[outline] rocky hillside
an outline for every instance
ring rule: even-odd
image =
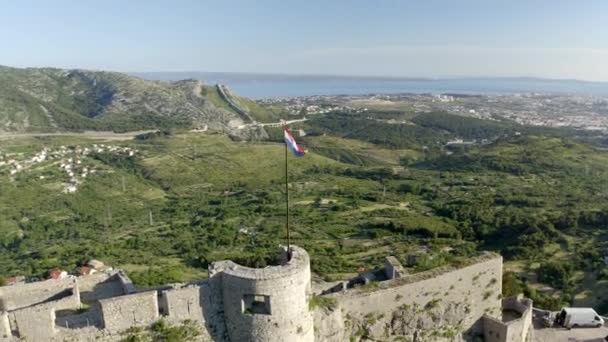
[[[20,69],[0,66],[0,132],[27,132],[69,130],[106,130],[123,131],[156,128],[185,127],[199,128],[206,127],[219,130],[230,130],[243,124],[243,117],[227,105],[217,93],[217,88],[196,80],[185,80],[174,82],[150,81],[120,73],[78,70],[67,70],[47,68],[34,68]],[[259,118],[264,122],[268,115],[257,107],[257,112],[252,114],[254,121],[260,115],[267,115]]]

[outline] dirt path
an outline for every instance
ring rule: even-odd
[[[49,112],[46,107],[45,107],[41,104],[40,103],[40,108],[42,109],[44,113],[47,117],[51,126],[54,128],[57,128],[58,126],[55,121],[54,118]]]
[[[0,140],[5,139],[21,138],[36,137],[59,136],[81,137],[86,138],[95,139],[118,140],[131,140],[137,135],[145,133],[153,132],[156,130],[143,130],[141,131],[135,131],[122,133],[118,133],[105,131],[96,131],[74,132],[63,132],[41,133],[18,133],[0,132]]]

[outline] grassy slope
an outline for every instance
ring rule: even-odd
[[[12,203],[0,208],[0,216],[5,223],[5,242],[19,241],[19,247],[2,254],[0,261],[2,274],[36,273],[52,266],[72,267],[90,257],[98,257],[118,266],[126,265],[127,269],[136,270],[182,264],[181,277],[190,278],[200,276],[204,268],[191,269],[194,256],[182,251],[184,244],[201,244],[200,251],[208,250],[204,259],[239,258],[261,248],[271,248],[281,241],[283,216],[283,146],[275,144],[252,144],[234,143],[225,137],[186,134],[135,144],[143,156],[136,171],[89,160],[102,171],[89,179],[77,193],[69,195],[60,193],[62,175],[55,172],[56,166],[42,164],[39,170],[21,174],[15,183],[3,175],[0,182],[2,203]],[[404,251],[411,247],[409,243],[396,244],[400,239],[369,238],[386,234],[382,228],[362,229],[359,225],[366,220],[384,222],[388,219],[404,222],[404,229],[420,228],[454,230],[450,225],[439,229],[443,221],[423,216],[402,206],[401,200],[390,193],[380,207],[368,196],[380,196],[382,189],[380,182],[340,175],[346,165],[310,152],[305,158],[290,158],[291,198],[295,204],[292,210],[293,240],[309,249],[315,258],[315,271],[328,276],[351,272],[361,265],[369,267],[380,263],[388,248]],[[42,142],[36,138],[18,143],[4,142],[2,150],[30,153],[39,149]],[[256,235],[259,241],[253,251],[246,237],[235,233],[242,226],[260,229]],[[333,252],[343,238],[353,238],[366,245],[348,243],[337,264]],[[47,145],[72,144],[63,137],[44,140]],[[331,198],[327,203],[318,205],[314,203],[319,196]],[[154,212],[154,226],[148,224],[148,209]],[[214,240],[215,229],[219,229],[222,242]],[[213,217],[200,216],[199,212],[216,212]],[[128,191],[123,193],[121,185],[124,176]],[[202,227],[191,223],[203,219]],[[44,173],[47,178],[42,181],[37,178]],[[372,253],[358,254],[371,248]],[[15,204],[9,198],[20,198]],[[14,239],[20,233],[23,237]]]
[[[122,131],[154,128],[161,129],[207,124],[212,128],[224,128],[229,121],[239,117],[219,96],[215,87],[202,87],[201,94],[194,93],[200,86],[198,81],[188,80],[173,83],[149,81],[119,73],[78,70],[44,69],[19,69],[0,66],[0,131],[45,131],[68,130],[109,130]],[[275,114],[276,109],[266,110],[250,100],[234,95],[235,100],[259,120],[278,120]]]
[[[237,114],[221,96],[218,91],[217,86],[204,86],[201,90],[202,95],[208,98],[211,103],[217,107],[231,112]]]
[[[384,165],[392,165],[396,166],[400,164],[400,158],[407,157],[414,159],[420,158],[421,152],[407,149],[401,150],[388,149],[380,148],[379,146],[353,139],[344,139],[327,136],[321,137],[305,138],[301,140],[301,145],[305,148],[314,152],[345,163],[365,166]]]
[[[282,108],[275,106],[263,106],[248,98],[238,96],[231,92],[230,96],[232,97],[233,101],[252,116],[256,120],[260,122],[277,122],[281,119],[287,119],[287,114]],[[216,106],[222,108],[231,112],[236,113],[220,95],[216,86],[205,86],[202,92]]]

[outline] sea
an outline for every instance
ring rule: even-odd
[[[400,94],[452,94],[475,95],[492,95],[527,94],[531,93],[544,94],[591,96],[597,97],[608,98],[608,82],[594,82],[574,80],[560,80],[529,78],[465,78],[443,79],[413,79],[329,76],[311,76],[252,74],[205,72],[151,72],[149,73],[134,73],[134,75],[148,79],[171,81],[175,81],[189,78],[203,80],[209,84],[221,83],[226,85],[240,95],[256,99],[287,97],[331,95]]]

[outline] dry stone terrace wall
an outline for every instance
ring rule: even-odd
[[[127,295],[106,299],[100,301],[104,326],[105,329],[111,332],[119,332],[135,326],[146,326],[151,324],[159,318],[158,295],[156,291],[151,291]]]
[[[483,334],[482,316],[486,313],[496,317],[501,316],[502,270],[502,257],[492,254],[487,254],[479,259],[477,263],[458,269],[449,268],[412,275],[406,275],[401,278],[378,283],[376,287],[365,287],[329,295],[337,300],[344,316],[346,336],[356,336],[369,338],[375,340],[386,340],[391,336],[401,336],[422,341],[435,341],[448,340],[455,335],[462,335],[461,339],[467,340]]]
[[[291,260],[287,261],[285,250],[283,252],[284,263],[279,266],[273,266],[262,269],[254,269],[238,265],[230,261],[214,263],[214,269],[212,276],[221,276],[221,284],[225,322],[230,341],[314,341],[313,317],[308,305],[311,285],[310,261],[306,251],[298,247],[292,246]]]

